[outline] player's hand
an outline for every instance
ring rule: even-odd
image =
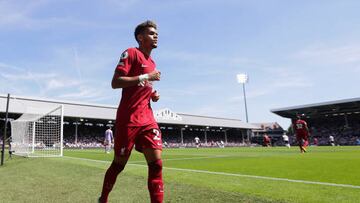
[[[161,72],[157,70],[155,70],[153,71],[149,73],[148,72],[149,77],[148,80],[151,81],[160,81]]]
[[[160,94],[156,91],[154,91],[151,95],[151,99],[153,102],[157,102],[160,98]]]

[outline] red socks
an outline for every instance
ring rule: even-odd
[[[307,147],[309,143],[309,141],[308,140],[304,140],[303,145],[303,147]]]
[[[162,159],[161,161],[160,159],[155,161],[148,164],[148,189],[150,194],[151,202],[152,203],[162,203],[163,201],[163,191],[162,168]],[[99,200],[100,203],[107,203],[108,199],[108,196],[112,189],[118,175],[124,168],[124,166],[116,163],[112,162],[105,175],[102,191],[101,196]]]
[[[162,170],[162,160],[158,159],[160,160],[157,160],[148,164],[148,189],[150,194],[151,202],[152,203],[162,203],[163,201],[163,189]]]
[[[124,168],[126,166],[118,164],[113,161],[109,168],[108,169],[105,175],[103,185],[101,196],[99,200],[100,203],[107,203],[109,193],[110,193],[112,189],[118,175]]]

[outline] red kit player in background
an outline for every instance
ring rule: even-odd
[[[300,152],[302,153],[306,152],[306,147],[308,146],[309,142],[309,135],[310,137],[309,130],[307,124],[304,120],[301,119],[302,116],[301,115],[297,115],[297,119],[294,124],[294,132],[296,133],[296,137],[300,148]]]
[[[155,120],[150,104],[150,99],[154,102],[158,101],[160,96],[152,87],[152,81],[160,81],[160,72],[156,69],[155,64],[150,55],[152,50],[157,47],[158,34],[157,31],[157,25],[151,21],[147,21],[137,26],[134,34],[139,46],[138,48],[129,48],[122,53],[120,60],[115,70],[111,84],[113,89],[122,88],[122,97],[117,111],[114,149],[115,153],[114,158],[110,166],[107,170],[104,179],[101,196],[98,201],[103,203],[108,201],[108,197],[115,183],[117,176],[124,169],[135,143],[135,149],[144,154],[146,160],[148,165],[148,188],[150,195],[151,203],[159,203],[163,202],[162,160],[161,161],[162,145],[161,134],[158,125]]]

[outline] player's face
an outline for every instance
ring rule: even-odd
[[[152,27],[147,27],[143,33],[141,34],[139,39],[142,45],[142,46],[152,48],[157,48],[158,34],[156,29]]]

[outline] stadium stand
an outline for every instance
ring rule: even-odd
[[[271,112],[286,118],[294,119],[297,114],[304,114],[311,133],[310,143],[314,145],[314,139],[318,139],[318,145],[329,145],[329,136],[334,136],[336,145],[357,145],[357,140],[360,139],[360,98],[349,99],[341,100],[319,103],[276,109],[271,110]]]
[[[117,106],[93,104],[65,101],[17,96],[10,96],[9,119],[17,119],[22,113],[34,111],[39,108],[62,104],[64,107],[64,146],[81,148],[98,147],[102,145],[105,131],[108,125],[113,125],[117,109]],[[247,143],[248,131],[259,128],[257,126],[234,119],[176,113],[167,108],[154,111],[155,117],[162,131],[163,136],[163,140],[167,142],[169,146],[180,147],[194,147],[194,137],[197,136],[201,139],[202,146],[207,147],[215,146],[222,141],[228,146],[241,146]],[[0,95],[0,118],[4,118],[6,113],[2,111],[5,107],[7,95]]]

